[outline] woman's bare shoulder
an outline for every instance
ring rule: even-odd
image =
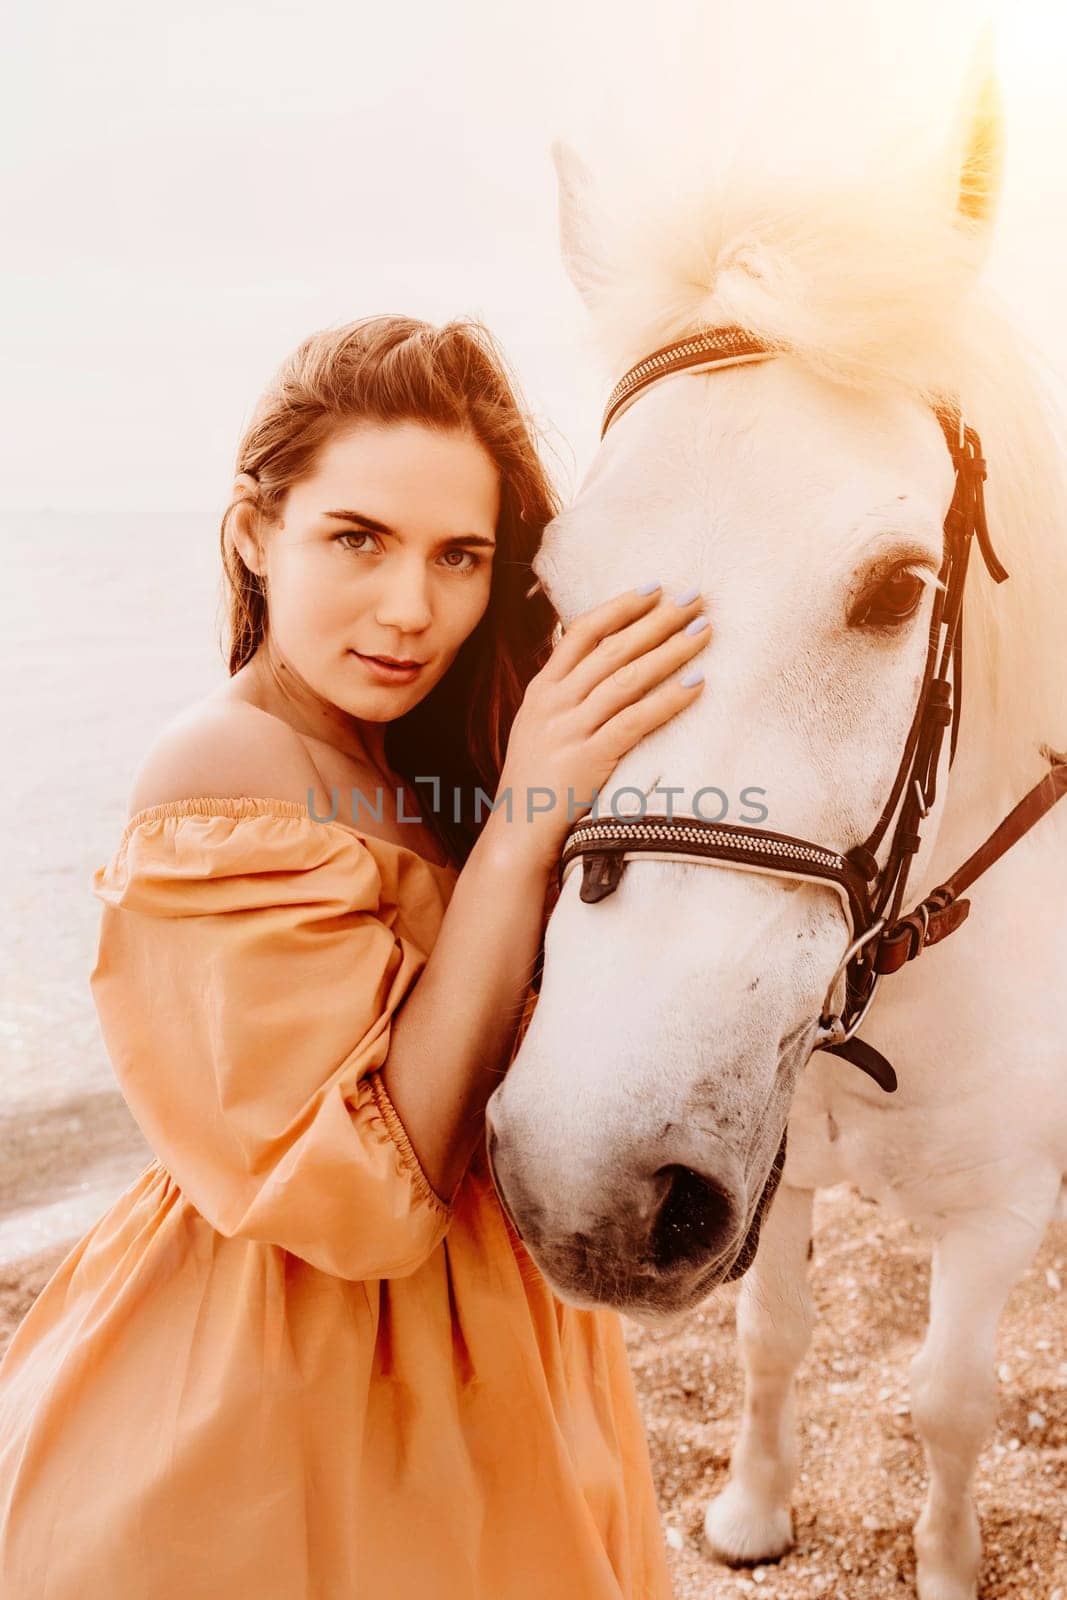
[[[318,772],[299,734],[282,719],[247,702],[215,695],[199,700],[169,721],[152,743],[133,780],[128,802],[128,818],[147,808],[171,802],[206,797],[260,797],[307,804],[309,788],[320,801],[323,796]]]

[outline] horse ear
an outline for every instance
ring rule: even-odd
[[[1003,178],[1003,117],[1001,97],[996,74],[993,25],[988,22],[975,42],[960,101],[954,157],[957,164],[954,175],[958,180],[955,195],[956,210],[977,236],[983,238],[987,251],[991,240],[993,223]]]
[[[595,183],[591,173],[579,154],[562,140],[552,141],[551,150],[558,180],[558,211],[560,242],[564,264],[570,278],[588,306],[593,306],[597,291],[606,278],[597,223],[598,202]]]

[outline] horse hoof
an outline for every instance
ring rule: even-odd
[[[760,1507],[735,1484],[729,1484],[708,1506],[704,1520],[705,1538],[713,1554],[723,1563],[736,1566],[779,1560],[793,1545],[793,1531],[789,1507]]]

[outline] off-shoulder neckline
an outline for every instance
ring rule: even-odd
[[[407,846],[375,834],[370,834],[335,819],[322,819],[312,816],[307,807],[298,802],[269,797],[247,796],[207,796],[164,802],[141,809],[128,819],[120,840],[120,848],[125,844],[136,828],[146,823],[170,817],[193,816],[217,816],[236,819],[266,814],[297,820],[302,818],[318,827],[338,829],[373,846],[378,845],[412,857],[434,871],[454,873],[458,870],[451,862],[438,863]]]

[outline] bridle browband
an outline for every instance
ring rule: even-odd
[[[971,907],[960,895],[1067,792],[1067,757],[1043,745],[1052,770],[1025,796],[978,850],[907,915],[900,915],[911,862],[920,845],[920,826],[934,803],[939,760],[946,727],[951,725],[949,768],[955,759],[962,695],[962,602],[972,535],[976,536],[989,575],[999,584],[1009,576],[994,552],[986,523],[983,487],[986,469],[978,436],[954,407],[934,407],[956,470],[955,488],[944,526],[943,556],[930,627],[923,679],[895,782],[871,836],[843,853],[789,835],[687,815],[643,814],[639,817],[582,818],[566,835],[559,863],[559,888],[576,862],[582,859],[581,901],[595,903],[615,891],[627,861],[641,858],[690,861],[825,883],[840,895],[852,938],[827,990],[813,1047],[846,1057],[891,1092],[897,1085],[891,1063],[855,1034],[870,1008],[881,975],[892,973],[958,928]],[[609,395],[600,435],[646,389],[680,371],[707,371],[773,358],[786,352],[735,326],[701,332],[660,348],[628,370]],[[885,865],[880,868],[875,855],[895,815],[897,819]],[[847,982],[841,1013],[831,1013],[833,995],[843,973]]]

